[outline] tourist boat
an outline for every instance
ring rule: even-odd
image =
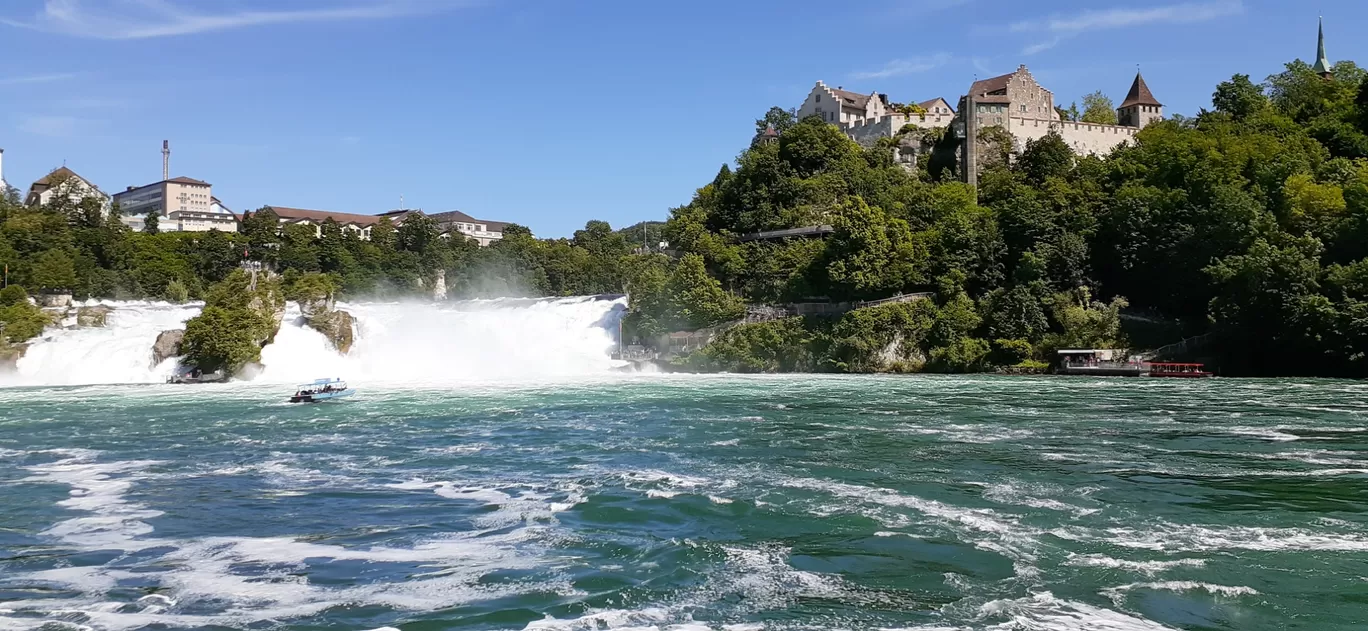
[[[312,383],[299,385],[294,395],[290,397],[289,402],[294,403],[309,403],[340,399],[353,395],[356,391],[350,388],[343,380],[336,378],[317,379]]]
[[[1202,363],[1168,363],[1152,362],[1148,365],[1148,376],[1153,377],[1184,378],[1199,378],[1212,377],[1213,373],[1206,371]]]

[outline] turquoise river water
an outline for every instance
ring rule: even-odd
[[[458,388],[366,388],[345,404],[287,405],[280,387],[260,385],[0,388],[0,629],[465,629],[751,631],[766,629],[1225,630],[1368,629],[1368,384],[1333,381],[649,375],[632,377],[464,385]]]

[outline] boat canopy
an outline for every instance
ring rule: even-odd
[[[320,379],[317,379],[310,383],[301,384],[296,388],[301,389],[332,385],[345,385],[345,382],[339,378],[324,378]]]

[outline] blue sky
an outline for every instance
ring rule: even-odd
[[[1214,84],[1238,71],[1262,79],[1295,57],[1310,60],[1314,53],[1317,10],[1325,14],[1329,57],[1368,62],[1368,3],[1361,0],[1216,0],[1128,2],[1054,0],[1043,14],[1000,0],[866,0],[858,2],[695,0],[676,2],[598,0],[5,0],[0,6],[0,130],[6,180],[20,188],[63,162],[110,192],[160,179],[160,140],[172,141],[172,173],[211,181],[216,196],[237,211],[271,204],[371,214],[398,207],[465,211],[477,217],[524,223],[540,236],[565,236],[595,217],[621,227],[645,219],[662,219],[748,144],[755,120],[771,105],[797,106],[817,79],[863,92],[878,90],[901,102],[943,96],[953,103],[974,78],[1003,74],[1025,63],[1063,106],[1096,88],[1121,101],[1138,65],[1167,112],[1191,113],[1208,104]]]

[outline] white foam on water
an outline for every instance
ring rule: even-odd
[[[979,612],[984,622],[1002,619],[1006,621],[981,628],[993,631],[1173,631],[1172,627],[1132,615],[1078,602],[1057,598],[1049,591],[1023,598],[995,600],[981,606]]]
[[[554,521],[556,513],[564,512],[587,500],[582,488],[572,483],[555,488],[527,487],[523,484],[484,486],[476,484],[462,484],[450,481],[425,481],[419,477],[403,482],[385,486],[389,488],[404,490],[429,490],[440,497],[453,500],[477,502],[484,505],[498,507],[495,511],[481,514],[473,520],[481,528],[493,529],[521,523],[532,524]]]
[[[909,508],[931,518],[936,523],[954,530],[964,540],[982,549],[998,553],[1012,560],[1017,574],[1024,578],[1034,578],[1039,574],[1036,567],[1039,530],[1022,525],[1017,516],[1005,514],[987,508],[968,508],[899,493],[891,489],[861,486],[825,480],[805,478],[785,478],[778,482],[785,486],[825,492],[842,498],[886,507]]]
[[[135,538],[152,532],[152,527],[144,521],[161,515],[161,511],[151,510],[141,504],[128,501],[125,496],[140,472],[158,462],[152,461],[91,462],[92,455],[80,454],[53,463],[28,467],[33,474],[22,481],[69,485],[69,499],[58,502],[60,506],[87,514],[57,523],[41,533],[72,545],[95,548],[106,547],[117,548],[131,546]]]
[[[1368,551],[1368,534],[1319,532],[1301,528],[1233,527],[1190,525],[1162,523],[1144,528],[1111,528],[1096,530],[1068,527],[1056,528],[1049,533],[1066,540],[1089,542],[1102,542],[1126,548],[1153,550],[1172,553],[1229,550],[1284,551]]]
[[[298,323],[299,309],[291,303],[274,343],[263,349],[262,364],[266,367],[258,379],[277,382],[302,382],[333,374],[355,382],[427,384],[603,374],[622,364],[610,357],[616,346],[616,321],[625,307],[625,299],[607,300],[588,296],[532,301],[474,301],[447,303],[372,303],[338,304],[338,308],[350,312],[356,320],[356,339],[348,355],[340,355],[319,332]]]
[[[588,613],[573,619],[559,619],[549,616],[542,620],[530,622],[524,627],[525,631],[712,631],[716,628],[691,622],[671,623],[675,615],[663,608],[646,608],[639,610],[601,610]]]
[[[161,514],[127,498],[134,484],[145,478],[154,461],[97,462],[97,453],[72,449],[65,460],[27,467],[33,474],[20,482],[69,485],[71,495],[57,504],[83,515],[60,522],[42,533],[70,549],[90,551],[155,552],[156,558],[144,560],[140,572],[102,566],[63,567],[6,576],[10,584],[61,585],[79,592],[79,597],[18,600],[7,603],[8,612],[0,612],[0,628],[37,626],[54,622],[117,631],[159,625],[182,628],[213,626],[242,627],[262,622],[315,615],[336,606],[381,606],[400,610],[425,611],[532,592],[582,595],[556,574],[536,581],[488,584],[480,580],[489,573],[510,570],[531,571],[546,568],[544,527],[533,526],[470,531],[416,542],[410,546],[349,547],[282,537],[208,537],[188,540],[152,537],[153,528],[146,520]],[[406,568],[401,579],[338,587],[310,583],[304,572],[313,562],[349,562],[368,564],[404,564],[429,569],[419,575]],[[107,596],[125,580],[156,584],[163,592],[132,602],[111,602]],[[497,499],[493,494],[474,494],[480,499]],[[502,493],[498,499],[522,500]],[[546,502],[527,499],[542,507]]]
[[[1085,555],[1071,554],[1065,562],[1066,565],[1082,567],[1096,567],[1116,569],[1153,576],[1159,573],[1178,568],[1186,567],[1197,568],[1204,567],[1206,563],[1205,559],[1195,558],[1186,558],[1170,560],[1155,560],[1137,561],[1118,559],[1100,554],[1091,554]]]
[[[1230,586],[1192,581],[1164,581],[1160,582],[1146,582],[1132,583],[1104,589],[1100,593],[1112,599],[1119,607],[1128,593],[1137,590],[1150,590],[1183,593],[1195,591],[1204,591],[1213,595],[1225,597],[1235,597],[1260,594],[1257,590],[1246,586]]]
[[[103,305],[114,309],[107,316],[105,326],[69,329],[48,329],[28,349],[23,357],[18,360],[15,374],[0,374],[0,385],[68,385],[146,383],[163,383],[174,369],[175,361],[167,360],[156,366],[151,365],[153,345],[161,331],[184,328],[185,321],[199,313],[202,305],[147,302],[90,301],[86,306]]]
[[[1039,497],[1039,495],[1060,494],[1064,490],[1057,486],[1016,482],[994,484],[974,483],[985,487],[984,498],[1003,504],[1024,506],[1072,514],[1076,518],[1098,513],[1101,509],[1081,507],[1048,497]]]
[[[1226,429],[1233,435],[1251,437],[1269,441],[1282,442],[1286,442],[1302,440],[1301,436],[1282,431],[1278,431],[1283,428],[1256,427],[1231,427]]]

